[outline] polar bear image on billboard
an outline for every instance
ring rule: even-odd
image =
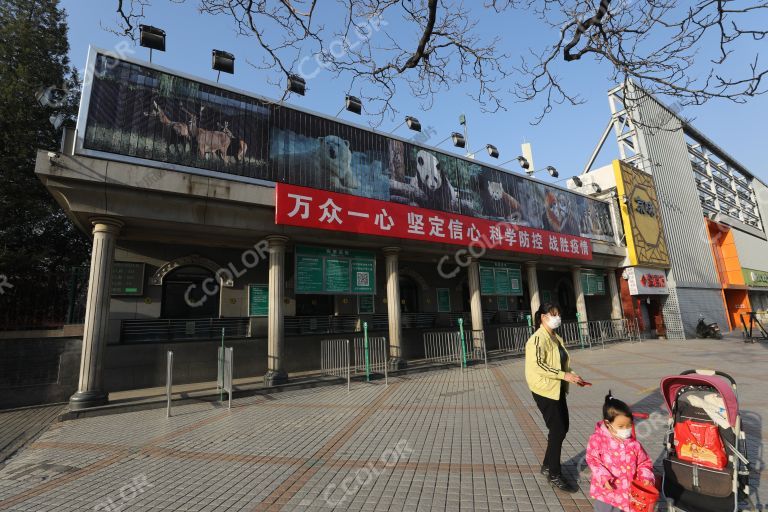
[[[315,188],[328,189],[339,192],[353,193],[361,186],[352,169],[353,157],[349,141],[335,135],[329,135],[311,138],[280,130],[273,132],[270,151],[271,160],[279,176],[284,176],[289,183]]]

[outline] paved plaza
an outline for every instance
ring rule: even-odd
[[[574,369],[594,385],[570,394],[571,428],[564,447],[566,470],[581,482],[581,491],[575,494],[556,493],[538,472],[545,445],[545,428],[524,381],[522,358],[502,360],[463,371],[457,368],[391,377],[387,387],[383,381],[353,383],[350,394],[343,385],[235,399],[231,410],[208,403],[178,406],[170,419],[159,409],[80,419],[56,424],[0,470],[0,510],[32,511],[289,510],[454,510],[569,511],[593,510],[588,494],[588,470],[582,461],[587,440],[600,416],[603,397],[609,389],[640,411],[651,413],[650,419],[638,425],[638,434],[650,454],[659,460],[667,420],[657,385],[662,376],[697,367],[716,368],[734,375],[740,386],[741,408],[755,466],[752,485],[759,500],[761,492],[762,453],[766,437],[762,418],[768,411],[763,375],[768,363],[768,345],[747,345],[737,340],[709,341],[696,340],[681,342],[650,341],[573,351]]]

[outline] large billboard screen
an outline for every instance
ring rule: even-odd
[[[82,106],[78,127],[81,151],[87,154],[108,153],[140,160],[148,165],[180,166],[189,171],[200,169],[239,179],[279,182],[496,221],[502,221],[541,230],[613,242],[613,232],[609,204],[417,144],[239,92],[215,84],[175,74],[148,64],[124,60],[93,50],[85,77],[90,86]]]

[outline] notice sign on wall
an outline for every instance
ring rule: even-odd
[[[144,282],[145,263],[115,261],[113,264],[111,286],[111,296],[143,296]]]
[[[522,284],[522,275],[520,266],[513,263],[501,262],[481,261],[479,264],[481,295],[512,296],[519,296],[523,295]]]
[[[583,292],[585,296],[606,295],[605,284],[605,273],[594,271],[582,271],[581,278]]]
[[[297,246],[295,257],[295,294],[349,294],[372,295],[376,294],[375,283],[375,256],[372,252],[304,246]]]
[[[248,316],[268,316],[268,285],[264,284],[251,284],[248,288]]]

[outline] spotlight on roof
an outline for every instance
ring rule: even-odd
[[[555,167],[551,166],[547,166],[545,169],[551,177],[555,178],[559,177],[559,173]]]
[[[592,181],[591,185],[594,193],[601,193],[602,191],[601,187],[596,183]]]
[[[526,171],[530,168],[530,164],[529,161],[523,156],[521,155],[517,157],[517,160],[522,169],[526,170]]]
[[[235,56],[231,53],[219,50],[212,50],[212,69],[219,72],[224,72],[230,74],[234,74],[234,66]]]
[[[361,115],[362,109],[362,104],[360,99],[354,96],[347,95],[345,99],[345,109],[349,111],[358,115]]]
[[[499,156],[499,152],[497,148],[493,145],[487,143],[486,148],[486,149],[490,157],[497,159]]]
[[[466,144],[466,140],[463,134],[462,134],[458,132],[453,132],[451,135],[452,142],[455,147],[461,148],[465,148]]]
[[[304,96],[306,91],[306,83],[305,79],[297,75],[292,74],[288,76],[287,91],[295,93]]]
[[[579,188],[583,186],[583,182],[582,181],[578,176],[575,176],[571,178],[571,179],[575,186]]]
[[[405,121],[406,124],[409,129],[414,131],[421,132],[421,123],[414,117],[410,116],[406,116]]]
[[[140,40],[139,42],[140,46],[148,48],[151,50],[166,51],[166,32],[159,28],[148,25],[143,25],[139,25],[140,36]]]

